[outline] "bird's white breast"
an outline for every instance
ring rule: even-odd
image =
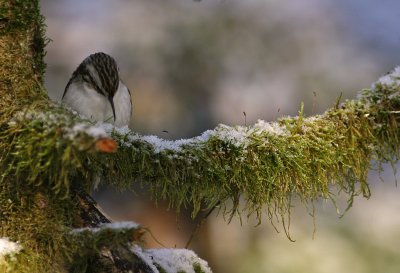
[[[118,89],[114,97],[114,102],[116,118],[115,123],[110,102],[107,98],[90,87],[86,84],[82,83],[71,83],[63,99],[63,103],[79,113],[94,121],[97,121],[113,123],[119,127],[129,125],[132,111],[131,106],[131,98],[127,87],[120,81]]]
[[[119,127],[129,125],[132,114],[132,109],[131,96],[126,86],[125,86],[120,80],[118,89],[115,95],[114,96],[114,102],[116,117],[115,125]],[[110,105],[111,113],[112,111],[111,107]]]

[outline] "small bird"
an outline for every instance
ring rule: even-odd
[[[119,77],[118,68],[115,60],[110,56],[104,53],[100,52],[91,55],[84,59],[73,73],[66,86],[62,98],[62,103],[68,106],[79,113],[94,121],[108,122],[113,123],[116,127],[121,127],[129,125],[132,113],[132,108],[131,95],[129,90]]]

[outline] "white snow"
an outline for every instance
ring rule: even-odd
[[[372,85],[372,89],[375,89],[377,83],[388,86],[395,85],[400,85],[400,66],[399,66],[394,69],[394,70],[387,74],[379,78],[377,82],[376,82]]]
[[[86,129],[86,133],[91,136],[95,138],[98,138],[107,137],[107,133],[100,127],[90,126],[90,127]]]
[[[211,134],[215,136],[216,136],[222,140],[230,143],[237,147],[245,146],[246,147],[251,139],[248,138],[249,134],[248,128],[243,126],[238,126],[234,128],[223,124],[220,124],[216,129],[214,134]]]
[[[148,255],[144,251],[143,249],[136,245],[135,245],[131,247],[131,251],[135,254],[143,261],[147,264],[154,273],[159,273],[158,269],[156,267],[153,263],[152,257]],[[168,271],[167,273],[169,273]],[[175,271],[174,273],[176,273]]]
[[[371,85],[371,90],[373,91],[379,86],[385,86],[395,88],[398,90],[400,85],[400,66],[397,66],[390,72],[382,76],[375,82]],[[389,99],[395,99],[396,97],[400,97],[400,90],[389,95]],[[360,91],[357,96],[357,99],[363,99],[365,95],[365,91]],[[371,101],[369,100],[365,100],[365,108],[369,108],[371,105]],[[381,101],[377,101],[377,103],[381,103]]]
[[[111,135],[115,133],[123,136],[127,136],[127,140],[121,140],[121,146],[130,147],[134,141],[143,141],[149,143],[154,149],[155,153],[159,153],[168,150],[178,152],[182,150],[185,145],[198,145],[207,142],[211,137],[215,137],[231,144],[237,147],[247,147],[251,140],[250,136],[254,133],[258,135],[265,133],[278,136],[288,134],[288,133],[285,127],[276,122],[267,122],[263,120],[259,120],[253,127],[239,126],[232,127],[227,125],[221,124],[213,130],[208,130],[204,132],[199,136],[187,139],[171,140],[166,140],[154,135],[149,135],[143,136],[133,132],[126,126],[121,128],[115,127],[111,124],[107,123],[97,123],[95,126],[104,130],[107,135]]]
[[[195,273],[193,266],[195,264],[199,264],[203,271],[207,273],[212,273],[212,272],[207,263],[207,262],[199,258],[193,251],[185,249],[142,249],[138,246],[133,246],[132,251],[149,265],[150,268],[155,272],[159,272],[154,265],[157,264],[168,273],[184,272],[187,273]]]
[[[150,136],[141,136],[140,139],[149,143],[154,147],[156,153],[166,150],[180,151],[182,149],[183,145],[193,144],[195,141],[195,139],[181,139],[173,141],[167,140],[165,140],[153,135],[148,135]]]
[[[139,224],[132,221],[122,221],[118,222],[108,223],[101,225],[101,228],[116,229],[136,229],[140,227],[140,225]]]
[[[278,122],[267,122],[263,120],[259,119],[255,125],[254,124],[254,129],[256,133],[269,132],[270,134],[274,134],[279,136],[288,134],[288,132],[285,127],[281,126]]]
[[[100,126],[92,126],[85,123],[76,123],[70,130],[66,130],[66,134],[69,139],[73,139],[78,135],[81,133],[85,133],[92,137],[97,139],[107,137],[108,135],[104,129]]]
[[[131,142],[138,141],[143,141],[148,143],[153,146],[156,153],[159,153],[166,150],[179,151],[183,148],[184,145],[192,145],[198,143],[204,142],[208,140],[208,133],[212,131],[205,132],[200,136],[188,139],[181,139],[173,141],[171,140],[166,140],[154,135],[150,135],[142,136],[130,130],[128,126],[122,127],[115,127],[111,124],[107,123],[97,123],[96,125],[103,129],[108,135],[112,135],[112,133],[116,133],[120,135],[127,135],[128,139],[128,142],[122,141],[121,145],[129,147],[131,146]]]
[[[21,251],[22,247],[22,246],[15,242],[11,241],[6,237],[2,237],[4,238],[0,238],[0,259],[7,255],[11,255],[11,256]]]
[[[74,229],[73,228],[72,233],[78,233],[86,231],[90,231],[91,232],[96,233],[102,230],[107,229],[116,229],[114,230],[122,229],[136,229],[140,227],[140,225],[132,221],[120,221],[122,222],[105,223],[99,226],[100,227],[89,228],[89,227]]]
[[[193,138],[176,140],[174,141],[162,139],[157,136],[151,135],[145,136],[141,136],[137,134],[130,134],[128,138],[130,142],[137,141],[143,141],[147,142],[153,146],[156,153],[159,153],[166,150],[169,150],[178,152],[182,150],[183,146],[188,145],[198,145],[207,142],[211,137],[215,137],[231,144],[237,147],[245,147],[249,144],[251,140],[249,137],[254,133],[261,134],[267,132],[273,135],[283,135],[288,133],[285,128],[277,123],[266,122],[262,120],[258,120],[258,122],[252,127],[239,126],[231,127],[227,125],[221,124],[215,129],[206,131],[199,136]],[[128,131],[121,132],[117,130],[118,133],[124,134]],[[122,144],[129,146],[129,141]]]

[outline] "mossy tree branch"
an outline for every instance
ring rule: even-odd
[[[398,161],[399,134],[400,72],[399,68],[374,84],[373,88],[361,92],[358,100],[347,101],[328,110],[323,115],[306,118],[302,113],[296,118],[284,118],[275,123],[260,122],[250,127],[230,127],[223,125],[196,138],[176,141],[161,140],[153,136],[141,136],[125,128],[115,128],[109,124],[91,125],[56,105],[49,105],[45,113],[34,109],[17,114],[1,125],[5,129],[0,135],[0,139],[10,141],[2,143],[7,150],[2,162],[2,185],[8,185],[7,191],[3,191],[4,200],[14,199],[12,209],[7,201],[2,205],[8,213],[20,208],[27,209],[26,202],[14,198],[23,192],[34,189],[35,194],[30,197],[34,216],[38,213],[35,208],[51,207],[53,211],[45,219],[55,221],[51,227],[78,227],[82,224],[74,218],[74,202],[76,195],[70,190],[77,187],[88,189],[92,188],[93,176],[99,176],[103,182],[121,189],[129,189],[134,182],[147,183],[155,199],[168,199],[176,209],[193,204],[195,214],[202,208],[210,208],[219,203],[224,209],[228,204],[233,204],[228,211],[232,215],[241,212],[238,199],[243,198],[247,214],[255,213],[260,220],[264,209],[271,220],[275,217],[285,220],[290,214],[291,199],[297,197],[306,204],[320,198],[334,199],[334,189],[348,193],[350,206],[355,195],[360,194],[369,197],[367,174],[373,160],[379,164]],[[101,143],[109,135],[120,145],[115,153],[105,153]],[[14,221],[21,222],[26,215],[18,213],[7,219],[5,226],[10,226]],[[40,234],[52,235],[53,230],[39,230]],[[5,234],[15,234],[13,225]]]
[[[292,198],[297,197],[306,205],[320,198],[334,199],[334,189],[347,193],[351,204],[355,195],[361,194],[369,198],[367,175],[372,163],[394,162],[398,161],[400,109],[400,68],[382,78],[370,89],[362,91],[358,99],[337,104],[322,115],[306,118],[300,110],[298,117],[281,119],[274,123],[259,122],[253,126],[232,127],[221,125],[197,138],[175,141],[165,141],[153,136],[142,136],[125,128],[115,128],[108,124],[92,124],[49,101],[43,90],[43,27],[37,1],[9,1],[2,2],[0,9],[0,55],[2,68],[0,78],[0,173],[0,234],[22,243],[24,251],[0,269],[41,272],[86,271],[98,260],[98,256],[110,256],[112,251],[122,246],[124,251],[134,244],[140,243],[142,228],[132,227],[80,236],[70,230],[87,226],[80,216],[82,209],[76,190],[90,192],[95,177],[100,177],[101,181],[122,190],[131,188],[133,183],[146,183],[155,199],[167,199],[176,210],[184,206],[193,206],[193,216],[203,209],[210,209],[219,204],[221,209],[231,217],[243,212],[239,205],[242,199],[247,215],[255,214],[260,221],[264,210],[271,221],[276,218],[284,220],[289,217]],[[144,263],[143,253],[137,250],[125,252],[139,259],[136,264]],[[138,267],[145,272],[162,271],[158,265]],[[196,263],[195,272],[208,271]],[[115,141],[119,145],[115,152],[112,145]],[[109,236],[114,240],[105,240]]]

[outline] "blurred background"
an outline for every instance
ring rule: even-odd
[[[41,0],[42,11],[46,19],[47,35],[52,41],[47,47],[47,63],[46,86],[52,99],[60,100],[65,86],[73,71],[85,57],[94,52],[103,51],[113,56],[119,65],[122,78],[132,92],[134,112],[131,128],[142,134],[154,134],[164,138],[173,139],[192,137],[221,123],[232,125],[252,124],[258,119],[273,121],[284,115],[296,115],[303,101],[307,115],[319,114],[335,104],[342,92],[344,98],[355,98],[358,91],[369,86],[383,74],[400,64],[400,2],[395,0],[327,0],[280,1],[274,0],[205,0],[201,1],[181,0],[69,0]],[[207,260],[215,273],[303,273],[345,273],[400,272],[400,192],[390,167],[386,166],[382,174],[371,171],[370,178],[372,193],[371,199],[356,198],[353,208],[341,220],[331,202],[321,200],[316,204],[317,216],[316,221],[317,231],[313,240],[313,220],[302,206],[296,203],[292,213],[291,236],[297,242],[290,242],[278,223],[279,234],[275,231],[266,217],[261,225],[256,227],[253,218],[242,223],[236,218],[229,225],[221,215],[212,214],[193,241],[191,247],[203,258]],[[141,189],[137,188],[137,194],[117,193],[103,187],[94,196],[114,220],[133,220],[150,228],[159,241],[168,247],[184,247],[198,219],[191,220],[189,210],[177,215],[162,202],[155,205]],[[162,247],[149,236],[146,247]],[[339,197],[339,207],[346,208],[346,197]]]

